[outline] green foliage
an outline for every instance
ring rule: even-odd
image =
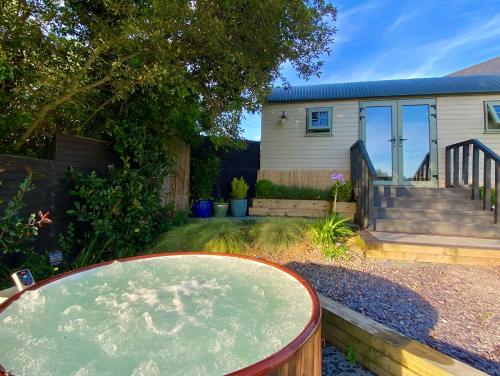
[[[291,218],[274,218],[256,223],[250,232],[255,244],[259,247],[268,250],[275,250],[280,251],[297,244],[303,241],[307,231],[307,221],[303,219]]]
[[[156,251],[166,252],[179,251],[201,251],[231,253],[242,253],[248,246],[248,242],[245,225],[239,222],[223,219],[213,219],[207,220],[199,221],[175,228],[163,235],[154,247]]]
[[[109,167],[107,176],[98,176],[95,172],[84,174],[70,171],[70,176],[75,185],[72,194],[76,199],[73,210],[69,211],[79,222],[83,222],[89,229],[78,242],[82,247],[74,262],[75,268],[105,260],[130,256],[141,250],[154,240],[161,221],[160,192],[164,177],[171,163],[163,139],[156,129],[147,128],[130,120],[117,123],[114,129],[115,144],[114,148],[121,160],[121,165]]]
[[[322,0],[300,1],[272,0],[265,3],[259,0],[241,1],[105,1],[86,2],[78,1],[28,1],[6,0],[0,4],[0,28],[2,32],[2,47],[0,53],[0,108],[5,109],[0,114],[0,149],[11,149],[24,142],[35,151],[58,130],[73,134],[78,133],[95,114],[118,103],[122,116],[131,95],[157,95],[160,91],[167,100],[165,107],[176,108],[178,101],[197,98],[203,115],[203,127],[208,135],[230,140],[240,135],[239,121],[243,109],[255,112],[268,92],[270,83],[283,78],[280,68],[284,62],[289,62],[304,79],[319,74],[322,64],[319,57],[329,51],[334,33],[335,8]]]
[[[345,352],[345,356],[346,358],[350,363],[354,365],[357,363],[357,359],[356,354],[353,349],[352,345],[348,345]]]
[[[5,288],[11,285],[10,274],[15,270],[25,268],[29,268],[36,279],[42,279],[51,275],[52,271],[48,263],[46,256],[39,255],[35,253],[29,243],[37,237],[40,227],[51,222],[45,214],[38,217],[33,213],[26,215],[22,212],[25,207],[25,195],[34,189],[31,172],[28,171],[28,175],[19,186],[18,190],[14,196],[6,202],[0,200],[0,204],[4,207],[0,214],[0,289]],[[3,183],[0,180],[0,188]],[[0,168],[0,173],[4,170]]]
[[[356,234],[348,223],[349,218],[343,218],[336,213],[335,213],[324,219],[319,220],[312,224],[310,227],[313,243],[321,247],[323,254],[328,257],[336,258],[340,258],[347,254],[348,249],[345,245],[345,241],[352,236]]]
[[[7,201],[3,210],[0,214],[0,260],[2,255],[20,252],[26,245],[26,241],[35,239],[38,234],[38,228],[40,227],[37,223],[35,214],[31,212],[28,216],[22,215],[22,210],[25,206],[24,198],[26,194],[34,189],[31,172],[20,185],[18,190],[14,196],[8,201]],[[4,204],[1,200],[0,204]],[[0,181],[0,188],[2,184]]]
[[[340,202],[352,202],[353,200],[353,190],[352,183],[349,181],[345,181],[344,183],[336,182],[332,187],[330,191],[330,200],[334,200],[335,193],[335,189],[337,189],[337,201]]]
[[[491,203],[492,205],[496,205],[496,190],[493,188],[491,188],[490,195],[491,199]],[[480,197],[483,201],[484,197],[484,193],[485,193],[484,187],[480,187]]]
[[[247,183],[245,181],[243,177],[240,177],[240,179],[234,178],[232,179],[231,184],[231,197],[234,199],[245,199],[247,196],[248,191],[249,187]]]
[[[335,188],[327,189],[321,189],[306,187],[287,186],[283,185],[275,184],[268,180],[261,180],[256,183],[256,197],[264,199],[279,199],[302,200],[334,200]],[[337,201],[348,202],[352,202],[352,185],[350,181],[348,181],[342,184],[338,183],[338,188]]]
[[[191,160],[191,192],[194,199],[199,200],[210,199],[213,187],[217,178],[220,173],[220,159],[210,151],[208,151],[198,156],[194,156]]]

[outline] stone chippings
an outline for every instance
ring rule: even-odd
[[[322,367],[322,376],[372,376],[373,374],[367,370],[358,363],[353,364],[346,359],[342,351],[335,347],[330,345],[328,345],[323,348]]]
[[[490,267],[368,259],[364,258],[360,250],[352,250],[349,260],[336,261],[325,259],[319,250],[311,247],[302,247],[298,249],[280,253],[274,252],[261,256],[286,266],[300,274],[310,282],[317,291],[381,323],[452,357],[462,361],[489,374],[500,376],[500,267]]]

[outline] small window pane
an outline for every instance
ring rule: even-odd
[[[493,131],[497,132],[500,131],[500,104],[499,100],[494,102],[485,102],[485,119],[486,131]]]
[[[332,110],[329,108],[315,108],[313,109],[307,109],[307,113],[308,117],[307,126],[306,132],[310,134],[323,134],[330,133],[331,129],[331,120]]]

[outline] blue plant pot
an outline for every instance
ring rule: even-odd
[[[235,217],[242,217],[246,215],[247,209],[247,199],[232,199],[230,200],[231,206],[231,215]]]
[[[212,213],[212,201],[210,200],[197,200],[194,205],[193,208],[193,213],[194,217],[201,218],[206,218],[211,217]]]

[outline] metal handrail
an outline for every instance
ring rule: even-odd
[[[490,210],[492,206],[491,197],[492,175],[491,177],[492,163],[494,163],[494,183],[496,195],[496,204],[493,213],[493,223],[498,223],[499,190],[500,168],[500,156],[477,139],[471,139],[446,146],[445,151],[445,157],[446,163],[445,167],[446,177],[446,187],[456,187],[462,185],[469,185],[469,173],[470,147],[472,144],[472,191],[471,200],[480,200],[480,189],[479,185],[480,163],[479,153],[483,152],[483,183],[484,187],[483,206],[483,210]],[[462,166],[460,166],[460,151],[462,155]]]
[[[351,179],[354,189],[354,195],[357,203],[356,208],[356,221],[361,228],[366,228],[372,224],[372,220],[374,193],[373,182],[377,176],[376,171],[370,158],[363,141],[358,139],[350,148],[350,165]]]

